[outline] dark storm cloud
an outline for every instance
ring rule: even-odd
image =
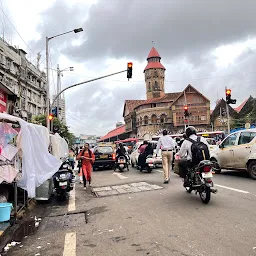
[[[232,86],[233,94],[240,102],[251,94],[255,95],[256,74],[249,73],[256,66],[256,56],[254,50],[248,48],[237,58],[233,64],[223,68],[216,67],[216,56],[212,55],[212,51],[219,46],[246,40],[248,36],[255,37],[256,31],[256,18],[255,14],[256,0],[217,0],[213,1],[199,0],[136,0],[102,0],[89,8],[85,4],[74,5],[70,8],[62,1],[57,1],[46,11],[42,15],[42,21],[38,27],[43,39],[33,44],[39,49],[44,45],[45,35],[50,36],[82,26],[85,32],[75,35],[68,35],[55,39],[50,42],[53,63],[57,63],[58,57],[60,53],[73,60],[84,64],[92,70],[103,70],[109,67],[109,63],[105,62],[106,58],[128,59],[146,62],[147,55],[152,45],[151,40],[155,41],[155,45],[162,58],[162,62],[166,68],[166,80],[165,84],[166,92],[182,91],[189,83],[193,85],[212,101],[212,107],[217,98],[224,97],[224,86]],[[103,135],[108,131],[113,128],[116,122],[122,120],[123,103],[125,99],[132,99],[145,98],[145,84],[143,80],[143,70],[141,70],[142,81],[137,83],[132,82],[130,87],[116,86],[109,88],[109,82],[103,80],[85,85],[66,92],[67,112],[67,122],[76,133],[93,133]],[[86,80],[85,78],[63,78],[63,86]],[[78,37],[81,39],[81,45],[75,47],[71,45],[71,40]],[[91,77],[89,71],[85,69],[85,76]]]
[[[185,0],[139,0],[141,1],[112,0],[106,1],[102,0],[90,8],[89,17],[84,26],[85,30],[85,42],[80,46],[70,49],[66,48],[65,53],[71,57],[77,60],[111,56],[116,58],[125,56],[140,60],[144,60],[153,40],[163,56],[171,57],[177,55],[200,55],[201,52],[220,45],[236,41],[256,33],[256,17],[255,13],[256,5],[256,1],[252,0],[216,0],[212,1],[200,0],[195,0],[191,1]]]

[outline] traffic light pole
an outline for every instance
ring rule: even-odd
[[[51,105],[50,110],[51,111],[53,106],[55,102],[62,93],[67,90],[74,87],[84,84],[95,81],[108,77],[118,74],[122,73],[127,72],[127,69],[117,72],[107,75],[96,78],[82,82],[75,84],[72,85],[65,88],[58,93],[53,100]]]
[[[228,130],[228,134],[230,134],[230,120],[229,107],[228,103],[226,103],[226,107],[227,119]]]

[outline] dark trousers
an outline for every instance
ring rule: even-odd
[[[192,162],[189,160],[181,160],[183,159],[179,160],[178,164],[179,168],[179,173],[180,177],[185,178],[186,175],[188,171],[188,169],[192,167]]]
[[[83,172],[82,173],[83,179],[84,187],[86,187],[86,183],[87,181],[85,176]],[[88,180],[89,184],[91,184],[91,180]]]

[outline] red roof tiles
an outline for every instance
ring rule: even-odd
[[[155,69],[159,68],[160,69],[164,69],[165,71],[165,67],[159,62],[149,62],[145,68],[144,71],[150,69]]]
[[[240,104],[241,105],[236,108],[233,109],[238,113],[239,113],[247,102],[249,98],[245,100]]]
[[[107,133],[105,136],[101,137],[99,141],[101,141],[117,136],[124,133],[125,131],[125,125],[123,125],[121,126],[116,128]]]
[[[147,59],[154,57],[158,57],[161,58],[161,57],[157,51],[154,47],[152,47],[148,56]]]

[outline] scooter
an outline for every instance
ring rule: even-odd
[[[154,160],[153,155],[148,155],[146,158],[146,160],[144,166],[141,166],[137,165],[137,169],[138,169],[142,172],[144,170],[145,170],[149,173],[151,173],[154,167],[155,167],[154,162]]]
[[[53,177],[54,187],[56,193],[60,200],[66,200],[69,191],[73,190],[73,189],[75,181],[75,177],[73,173],[73,171],[70,165],[69,166],[69,161],[66,159],[62,164],[57,173],[55,173]]]
[[[125,167],[126,168],[128,172],[129,170],[128,163],[126,157],[124,156],[119,156],[117,160],[116,167],[114,170],[115,171],[117,167],[120,171],[124,171]]]

